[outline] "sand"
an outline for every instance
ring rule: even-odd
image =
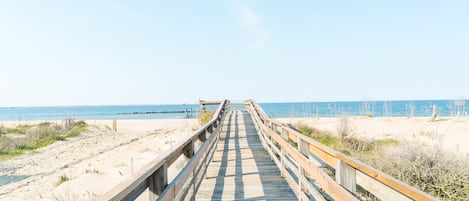
[[[178,141],[190,135],[198,126],[197,120],[117,120],[118,131],[115,133],[108,128],[112,126],[112,121],[106,120],[86,121],[91,125],[89,131],[26,154],[0,163],[0,200],[92,200],[127,178],[134,172],[168,149]],[[14,126],[20,124],[39,122],[2,122],[0,125],[7,126]],[[63,175],[70,179],[58,186],[58,182]]]
[[[113,122],[109,120],[86,121],[90,124],[90,131],[12,159],[0,163],[0,200],[92,200],[127,178],[134,172],[168,149],[178,141],[190,135],[198,126],[197,120],[117,120],[118,133],[114,133],[109,129]],[[417,140],[425,142],[440,141],[445,149],[452,151],[469,154],[469,118],[450,118],[440,117],[434,122],[429,122],[427,118],[383,118],[349,117],[355,136],[374,139],[393,138],[400,140]],[[339,118],[286,118],[277,120],[281,122],[294,124],[300,122],[334,133],[339,122]],[[40,123],[38,122],[0,122],[0,126],[14,126],[27,123]],[[61,176],[66,176],[69,180],[57,186]],[[169,177],[174,177],[177,171],[173,171]]]
[[[442,147],[446,150],[454,152],[458,152],[464,154],[469,154],[469,117],[439,117],[433,122],[429,121],[429,117],[381,117],[377,118],[361,117],[349,117],[349,121],[355,136],[359,137],[376,139],[393,138],[400,140],[415,140],[423,142],[427,144],[441,143]],[[337,135],[337,127],[341,118],[278,118],[278,122],[293,124],[300,122],[314,127],[321,130],[325,130]]]

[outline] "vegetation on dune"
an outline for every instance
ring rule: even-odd
[[[332,133],[326,131],[322,131],[304,124],[299,123],[294,126],[299,132],[319,142],[345,154],[357,159],[417,188],[438,198],[445,200],[458,200],[469,197],[469,156],[463,156],[456,153],[445,152],[441,147],[441,136],[432,135],[434,143],[430,145],[423,144],[416,141],[408,141],[400,142],[394,139],[380,139],[376,140],[368,139],[363,139],[355,137],[350,123],[346,117],[339,120],[337,127],[337,136],[332,135]]]
[[[207,123],[213,118],[214,112],[212,112],[204,111],[200,113],[198,118],[201,125],[205,125]]]
[[[61,176],[60,176],[58,181],[57,181],[55,185],[58,186],[70,180],[70,179],[67,175],[63,175]]]
[[[19,125],[13,128],[0,127],[0,161],[1,161],[20,155],[28,151],[32,151],[51,144],[57,141],[62,141],[67,138],[75,136],[82,132],[88,131],[88,125],[83,121],[72,121],[73,124],[65,126],[49,122],[45,122],[35,125]]]

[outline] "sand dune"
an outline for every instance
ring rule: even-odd
[[[92,125],[90,130],[77,136],[53,144],[35,151],[0,163],[0,200],[90,200],[105,192],[131,175],[132,171],[135,171],[169,148],[178,141],[191,134],[198,125],[197,120],[117,120],[118,133],[114,133],[109,128],[113,122],[104,120],[94,121],[87,121]],[[59,185],[60,177],[69,178],[66,182]],[[2,125],[15,125],[19,122],[3,122]]]

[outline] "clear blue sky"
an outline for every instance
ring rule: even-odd
[[[82,0],[78,1],[26,0],[0,0],[0,106],[64,105],[197,103],[198,99],[244,99],[253,98],[261,102],[300,101],[427,99],[469,98],[469,1],[398,0],[378,1],[328,1],[324,0],[284,1],[259,0],[159,1],[138,1]]]

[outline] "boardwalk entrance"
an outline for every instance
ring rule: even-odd
[[[247,111],[241,110],[233,110],[228,113],[225,119],[222,132],[221,132],[217,148],[207,170],[206,177],[202,182],[196,194],[196,200],[298,200],[286,181],[281,176],[280,171],[262,145],[252,120],[251,116]]]

